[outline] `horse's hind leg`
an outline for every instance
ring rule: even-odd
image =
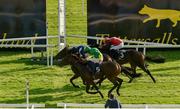
[[[76,74],[74,75],[73,76],[70,80],[71,84],[76,88],[81,88],[79,86],[74,84],[73,81],[73,80],[78,78],[80,76]]]
[[[143,71],[144,71],[150,76],[154,83],[156,83],[156,82],[155,78],[151,75],[150,71],[144,66],[146,65],[142,66],[141,67]]]
[[[117,82],[118,80],[119,84],[116,90],[117,94],[120,95],[119,90],[122,84],[123,80],[117,77]]]

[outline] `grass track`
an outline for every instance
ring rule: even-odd
[[[105,95],[105,99],[101,99],[98,95],[90,95],[85,92],[85,88],[82,84],[81,80],[74,81],[82,87],[79,89],[73,88],[69,81],[69,80],[72,75],[72,73],[69,66],[62,67],[54,66],[51,69],[42,64],[37,62],[35,63],[30,61],[30,54],[27,52],[2,52],[1,50],[0,57],[0,103],[25,103],[25,81],[27,78],[30,82],[30,102],[38,103],[42,103],[49,104],[49,107],[54,106],[59,102],[82,103],[104,103],[107,98],[107,92],[113,85],[106,80],[102,85],[101,90],[104,95]],[[122,103],[145,103],[176,104],[180,104],[180,55],[180,51],[176,50],[177,51],[152,51],[147,53],[153,55],[161,54],[167,58],[167,62],[163,64],[158,64],[150,63],[149,68],[153,75],[157,80],[156,84],[152,83],[151,79],[144,73],[142,77],[134,81],[134,83],[130,84],[127,83],[128,79],[122,75],[124,82],[121,89],[121,96],[117,98],[120,99]],[[67,0],[67,17],[67,34],[81,34],[86,35],[86,21],[85,23],[86,15],[82,16],[77,7],[82,0]],[[49,35],[57,35],[57,0],[47,0],[47,13],[49,25]],[[68,43],[72,44],[75,43],[85,43],[85,40],[83,40],[68,38]],[[78,18],[84,21],[79,26],[72,19]],[[137,71],[142,73],[141,69]],[[78,10],[74,11],[71,10]]]

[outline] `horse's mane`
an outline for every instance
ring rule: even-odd
[[[101,45],[97,48],[103,53],[109,54],[110,46],[111,45]]]
[[[77,63],[78,62],[81,64],[86,64],[87,62],[87,60],[82,58],[77,55],[73,54],[70,55],[73,57],[76,61],[77,59]]]

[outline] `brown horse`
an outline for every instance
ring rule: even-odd
[[[150,76],[154,83],[156,82],[156,81],[150,72],[147,67],[147,63],[146,65],[145,60],[147,60],[159,63],[164,62],[164,58],[154,58],[154,59],[150,57],[143,55],[142,53],[135,50],[124,50],[116,51],[116,52],[115,56],[110,50],[110,46],[108,45],[106,46],[102,46],[98,47],[102,53],[106,53],[110,55],[113,58],[121,65],[128,63],[130,64],[131,68],[134,71],[132,72],[136,74],[133,75],[137,75],[136,72],[136,68],[138,67],[140,68]],[[132,82],[133,78],[132,79],[128,82]]]
[[[72,48],[67,45],[67,46],[62,49],[55,57],[56,60],[60,60],[66,56],[66,55],[71,54],[73,50],[72,51],[73,47]],[[128,67],[124,67],[122,68],[126,70],[121,71],[131,80],[134,78],[141,76],[142,75],[138,74],[132,73],[132,69]],[[112,59],[109,55],[105,54],[103,54],[103,59],[104,63],[106,61],[112,61]],[[76,77],[76,76],[71,79],[71,82],[73,85],[72,81],[73,80],[79,77],[80,76]],[[104,80],[97,82],[100,83]],[[73,67],[72,65],[72,69],[75,69]],[[78,86],[72,85],[74,86],[76,87]]]
[[[103,96],[101,92],[99,90],[94,81],[93,74],[86,63],[87,61],[78,57],[77,55],[69,54],[67,54],[61,61],[61,65],[66,65],[70,64],[73,72],[74,72],[74,74],[70,81],[74,87],[78,87],[73,82],[73,80],[79,77],[83,80],[83,84],[86,85],[86,92],[90,94],[94,94],[99,93],[103,99]],[[127,72],[129,71],[119,65],[116,61],[104,61],[100,66],[101,71],[97,74],[95,76],[96,79],[104,80],[106,78],[111,82],[112,82],[114,86],[113,86],[111,90],[109,90],[108,94],[109,94],[116,88],[117,88],[116,91],[118,95],[120,95],[119,90],[123,81],[123,80],[118,77],[118,76],[123,69],[126,73]],[[95,86],[96,92],[91,92],[89,91],[90,87],[90,85],[93,85],[94,88]]]

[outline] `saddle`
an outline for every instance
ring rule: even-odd
[[[126,58],[127,54],[127,50],[120,49],[118,50],[113,50],[113,48],[110,52],[111,56],[115,59],[122,60]]]
[[[127,54],[127,50],[120,49],[119,51],[118,49],[118,59],[120,59],[121,60],[126,58]]]

